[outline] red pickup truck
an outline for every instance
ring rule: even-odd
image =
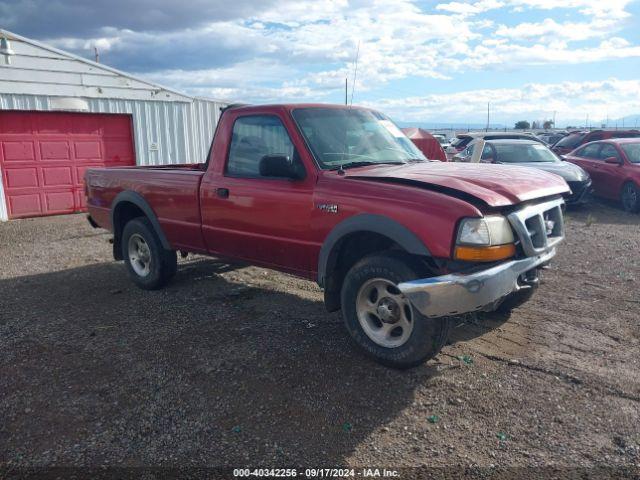
[[[429,162],[389,118],[371,109],[328,105],[274,105],[266,106],[232,106],[223,111],[205,164],[89,169],[85,176],[90,223],[114,232],[113,255],[124,263],[135,284],[148,290],[162,287],[177,271],[176,251],[209,255],[267,267],[316,281],[323,290],[328,311],[342,310],[345,324],[354,341],[379,362],[398,368],[412,367],[436,355],[446,341],[454,316],[473,311],[508,311],[528,299],[538,283],[538,272],[555,254],[557,244],[564,238],[561,195],[569,189],[560,177],[536,170],[512,166]]]

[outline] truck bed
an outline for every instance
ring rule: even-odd
[[[112,168],[88,169],[85,175],[89,211],[96,224],[113,232],[111,221],[111,205],[118,194],[126,190],[135,192],[145,199],[157,217],[168,241],[174,249],[183,249],[191,251],[206,251],[202,235],[199,193],[200,184],[207,164],[182,164],[178,165],[143,166]]]

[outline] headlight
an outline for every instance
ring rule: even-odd
[[[482,218],[468,218],[463,220],[460,225],[458,233],[457,244],[468,245],[482,245],[489,246],[513,243],[514,239],[511,227],[507,219],[502,216],[497,215],[495,216],[489,216]]]
[[[516,253],[513,232],[507,218],[498,215],[481,218],[464,218],[459,227],[454,256],[458,260],[477,262],[489,262],[501,260],[513,257]]]

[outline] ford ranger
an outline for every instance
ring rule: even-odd
[[[523,167],[500,165],[473,165],[429,161],[387,116],[366,108],[326,105],[229,106],[222,114],[205,164],[88,169],[85,178],[90,224],[113,231],[113,255],[124,262],[130,278],[142,289],[160,289],[177,271],[177,252],[208,255],[278,270],[317,282],[324,291],[324,302],[329,311],[341,310],[346,327],[356,344],[381,363],[398,368],[412,367],[436,355],[445,343],[454,318],[470,311],[509,311],[527,300],[538,285],[538,272],[556,255],[556,246],[563,238],[562,196],[569,188],[557,175]]]

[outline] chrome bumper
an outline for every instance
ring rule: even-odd
[[[399,290],[410,299],[411,303],[424,315],[431,318],[460,314],[482,310],[492,310],[499,300],[511,293],[520,289],[518,282],[519,277],[526,272],[549,262],[556,255],[556,250],[553,248],[543,254],[500,264],[485,270],[467,274],[463,273],[457,273],[405,282],[398,285]]]
[[[398,285],[399,290],[410,299],[412,305],[424,315],[432,318],[466,313],[481,310],[489,311],[494,310],[502,299],[511,293],[523,288],[520,281],[521,275],[549,262],[556,254],[556,247],[564,238],[564,225],[562,213],[563,199],[555,199],[538,204],[531,204],[511,213],[507,217],[516,235],[520,246],[525,257],[496,265],[487,269],[473,272],[463,272],[405,282]]]

